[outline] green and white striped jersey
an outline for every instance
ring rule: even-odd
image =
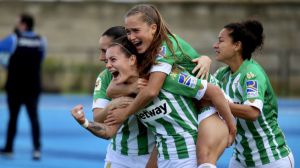
[[[175,34],[176,41],[172,36],[168,36],[172,43],[173,47],[174,55],[171,51],[171,49],[167,46],[166,42],[163,42],[159,53],[157,56],[156,60],[158,64],[152,66],[150,72],[157,72],[157,71],[172,75],[172,72],[174,75],[174,71],[188,71],[184,73],[188,73],[191,77],[192,71],[196,65],[192,60],[196,58],[201,57],[200,56],[196,50],[185,41]],[[209,75],[208,80],[208,82],[213,84],[215,85],[219,85],[218,80],[211,75]],[[176,91],[175,94],[179,94]]]
[[[197,125],[197,120],[196,113],[191,101],[181,96],[172,94],[163,90],[162,89],[159,95],[152,103],[142,110],[135,115],[155,134],[157,146],[159,157],[163,157],[165,160],[176,159],[180,159],[192,157],[196,157],[196,151]]]
[[[196,143],[198,123],[197,120],[197,113],[192,99],[179,95],[170,93],[163,89],[162,88],[157,98],[146,107],[138,112],[136,116],[155,134],[158,152],[160,157],[164,158],[165,160],[174,159],[180,159],[192,157],[196,157]],[[183,73],[179,73],[175,78],[177,80],[166,80],[164,84],[164,88],[174,85],[174,81],[178,83],[184,93],[185,91],[193,95],[188,97],[192,97],[198,94],[197,98],[201,99],[205,92],[207,87],[207,82],[204,80],[202,81],[196,78],[195,82],[189,81],[191,76]],[[198,91],[195,95],[195,92],[190,92],[193,88],[197,88]],[[173,89],[179,89],[175,87],[174,87]],[[171,76],[169,75],[167,78]]]
[[[155,141],[154,136],[151,131],[150,131],[133,115],[128,118],[123,124],[118,131],[116,136],[111,140],[111,145],[112,149],[124,155],[143,155],[151,153],[153,149]],[[94,91],[94,95],[93,108],[105,108],[107,104],[108,104],[110,100],[106,94],[106,90],[112,78],[111,73],[106,69],[101,72],[97,78]]]
[[[222,83],[224,91],[231,97],[234,103],[248,105],[258,108],[260,111],[260,115],[256,121],[248,121],[237,117],[237,135],[235,140],[234,155],[236,160],[249,167],[267,164],[284,157],[290,153],[290,150],[287,145],[282,130],[280,129],[277,121],[278,111],[277,99],[267,76],[262,67],[252,59],[248,60],[245,60],[238,70],[238,71],[232,74],[229,67],[220,68],[215,75],[218,80]]]
[[[119,129],[115,137],[112,139],[111,146],[113,150],[118,152],[124,155],[141,155],[150,154],[152,151],[155,144],[155,139],[153,133],[146,128],[137,118],[135,115],[131,115],[128,119],[124,121],[122,125]]]
[[[125,155],[131,154],[133,155],[137,153],[139,155],[148,153],[148,150],[152,150],[153,144],[154,139],[152,133],[147,132],[147,129],[143,128],[143,127],[139,121],[138,122],[134,115],[127,119],[120,128],[116,137],[112,139],[112,145],[113,149],[120,152]],[[188,72],[183,71],[181,72],[173,72],[169,75],[167,77],[164,83],[163,88],[164,89],[172,91],[182,95],[200,100],[203,96],[206,90],[207,85],[207,81],[198,79],[188,74]],[[106,69],[101,73],[100,73],[96,81],[94,92],[93,108],[104,108],[109,103],[110,99],[106,95],[106,90],[112,78],[111,73]],[[188,100],[190,108],[194,109],[194,106],[191,100]],[[147,138],[144,137],[147,136]]]
[[[171,72],[173,65],[184,67],[191,75],[192,71],[196,64],[192,62],[192,60],[199,57],[199,55],[196,50],[192,47],[185,41],[175,34],[176,40],[171,36],[170,35],[168,36],[172,43],[174,54],[172,53],[170,48],[167,46],[166,42],[163,42],[159,54],[158,54],[156,59],[158,63],[158,64],[152,66],[150,72],[155,72],[159,71],[168,74]]]

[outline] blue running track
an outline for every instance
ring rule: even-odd
[[[92,113],[91,108],[92,104],[92,100],[91,96],[79,95],[48,95],[42,95],[39,107],[39,115],[42,133],[42,157],[40,161],[33,161],[31,158],[32,146],[31,135],[31,131],[28,117],[24,107],[22,109],[19,117],[18,126],[18,132],[15,140],[14,155],[10,158],[2,156],[0,158],[0,168],[82,168],[86,167],[91,168],[100,168],[104,167],[104,160],[106,151],[106,147],[109,142],[98,138],[86,131],[80,126],[76,122],[72,117],[69,110],[75,105],[81,103],[84,107],[84,111],[86,112],[87,118],[92,119]],[[300,99],[286,100],[288,99],[279,99],[279,123],[285,134],[289,145],[294,154],[296,167],[300,161]],[[0,147],[4,147],[4,142],[6,135],[6,130],[8,119],[8,111],[6,103],[6,98],[4,94],[0,94]],[[219,160],[217,164],[218,168],[226,168],[232,153],[232,148],[228,148]]]

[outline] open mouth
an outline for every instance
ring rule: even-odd
[[[113,71],[115,72],[111,72],[113,76],[113,78],[117,78],[119,76],[119,72],[117,71]]]
[[[138,42],[133,42],[133,43],[136,48],[141,46],[142,45],[142,41],[136,41]]]

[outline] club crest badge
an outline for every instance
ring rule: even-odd
[[[100,77],[98,78],[97,79],[95,83],[95,91],[99,91],[101,88],[101,78]]]
[[[166,46],[162,46],[158,55],[162,57],[165,57],[166,55]]]
[[[246,74],[247,79],[250,79],[255,77],[255,75],[251,72],[250,72]]]

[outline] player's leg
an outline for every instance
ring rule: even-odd
[[[33,144],[35,149],[39,149],[40,147],[40,130],[38,118],[38,95],[34,95],[36,96],[30,96],[27,98],[26,99],[25,104],[28,114],[29,118],[31,123],[32,131]]]
[[[40,149],[41,145],[40,140],[40,127],[38,117],[38,103],[39,95],[37,94],[30,94],[26,96],[25,100],[25,104],[30,121],[31,125],[32,135],[33,144],[34,148],[33,153],[33,159],[38,160],[40,159],[41,155]]]
[[[8,93],[7,95],[7,99],[9,111],[9,119],[7,131],[6,144],[4,149],[3,150],[4,155],[6,151],[8,153],[14,152],[13,151],[13,146],[15,137],[17,130],[17,121],[20,109],[22,102],[21,97],[23,96],[17,95],[14,93]]]
[[[229,133],[228,128],[225,122],[220,118],[218,114],[214,112],[215,113],[211,115],[207,115],[206,116],[204,112],[205,118],[199,119],[201,120],[198,129],[197,150],[197,159],[198,165],[204,164],[206,163],[208,167],[214,167],[216,164],[216,162],[221,154],[222,154],[228,143],[228,139]]]

